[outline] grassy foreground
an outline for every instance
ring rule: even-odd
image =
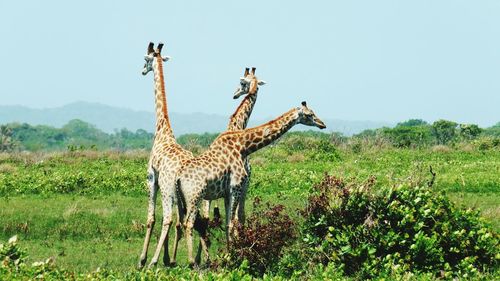
[[[142,245],[147,199],[144,183],[147,153],[116,153],[78,152],[59,154],[32,154],[0,155],[0,240],[5,241],[16,233],[29,254],[28,263],[54,257],[57,264],[67,269],[79,272],[90,272],[99,267],[119,271],[134,270]],[[312,185],[320,180],[325,172],[345,178],[366,179],[372,175],[377,179],[376,186],[393,184],[399,181],[416,180],[429,177],[428,166],[432,166],[437,175],[435,187],[446,193],[455,203],[481,210],[482,216],[489,221],[496,232],[500,232],[500,151],[495,150],[485,151],[458,149],[368,149],[354,152],[348,149],[332,150],[320,152],[286,149],[278,145],[265,149],[252,157],[253,171],[247,210],[251,211],[252,198],[259,196],[262,200],[285,205],[291,216],[298,220],[296,209],[303,208]],[[211,249],[213,256],[224,246],[217,238]],[[179,260],[181,265],[185,264],[184,239],[181,244]],[[154,245],[159,234],[158,223],[152,243]],[[161,207],[158,205],[158,222],[160,222]],[[222,231],[215,231],[216,238],[222,236]],[[149,257],[155,250],[151,245]]]

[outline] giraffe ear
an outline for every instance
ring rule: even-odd
[[[265,85],[267,83],[263,80],[259,80],[258,83],[259,86]]]
[[[162,59],[164,62],[169,60],[172,58],[169,56],[163,56]]]

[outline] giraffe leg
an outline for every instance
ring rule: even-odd
[[[168,235],[172,221],[173,194],[168,194],[168,192],[162,192],[162,199],[163,215],[162,230],[158,242],[155,253],[148,267],[154,267],[157,263],[163,247],[167,247],[167,251],[164,253],[168,256],[163,259],[169,261],[168,252]]]
[[[148,185],[149,195],[148,204],[147,227],[146,234],[143,246],[143,248],[138,265],[138,268],[143,268],[147,260],[147,254],[151,237],[155,222],[155,210],[156,200],[158,189],[157,175],[151,167],[148,171]]]
[[[208,231],[207,233],[208,228],[208,224],[207,222],[206,229],[201,233],[200,238],[200,244],[201,248],[203,251],[203,255],[205,259],[205,263],[208,264],[210,264],[210,258],[208,248],[209,248]],[[200,260],[196,261],[199,264],[201,264],[201,257]]]
[[[247,174],[247,176],[243,179],[241,192],[240,199],[238,205],[238,214],[236,218],[237,218],[239,223],[244,224],[245,222],[245,207],[246,195],[249,187],[251,175],[251,167],[248,158],[246,158],[244,163],[245,165],[245,170]]]
[[[194,224],[196,217],[196,208],[194,208],[194,210],[187,214],[187,219],[185,227],[188,255],[188,262],[190,267],[193,267],[195,264],[195,260],[193,256],[193,230]]]
[[[208,239],[207,234],[210,209],[211,201],[209,200],[204,200],[203,209],[203,213],[202,211],[203,216],[201,221],[208,224],[203,226],[204,229],[200,231],[200,242],[198,248],[197,254],[195,260],[197,264],[201,264],[201,256],[202,250],[206,259],[207,257],[208,259],[208,247],[207,242]]]
[[[235,219],[237,210],[240,200],[240,198],[239,197],[235,198],[232,195],[231,201],[229,214],[228,233],[232,243],[232,238],[237,234],[234,227],[235,227],[235,222],[237,222],[237,219]]]
[[[182,210],[180,199],[178,199],[178,205],[177,220],[175,228],[175,235],[173,251],[172,256],[170,262],[171,265],[176,265],[176,258],[178,249],[178,245],[180,240],[182,237],[182,223],[184,219],[184,215],[183,214],[184,210]]]
[[[237,216],[235,217],[236,221],[242,224],[246,223],[245,222],[245,208],[246,194],[248,189],[249,183],[249,178],[246,178],[242,185],[242,191],[241,195],[239,199],[237,211]]]
[[[229,249],[230,240],[230,236],[228,230],[229,223],[230,219],[230,205],[231,201],[229,196],[226,196],[224,199],[225,211],[225,229],[227,248]]]

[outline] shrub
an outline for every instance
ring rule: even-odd
[[[357,154],[361,153],[362,149],[363,149],[363,145],[362,144],[360,139],[353,141],[350,143],[350,147],[353,153]]]
[[[482,151],[491,149],[498,148],[500,147],[500,138],[492,137],[481,137],[477,139],[472,143],[478,148],[476,149],[478,149]]]
[[[430,143],[432,138],[430,126],[426,125],[416,126],[399,126],[399,125],[394,128],[385,128],[381,131],[385,137],[389,139],[393,146],[400,148],[407,148],[412,147],[412,148],[424,146]]]
[[[289,135],[282,138],[275,147],[267,151],[273,151],[268,156],[272,154],[272,159],[279,158],[287,159],[289,157],[284,157],[280,153],[286,154],[287,156],[301,154],[304,156],[304,160],[315,161],[334,161],[340,159],[340,155],[328,134],[309,132],[294,132]],[[296,161],[300,157],[294,156]]]
[[[459,127],[460,131],[460,135],[463,139],[467,140],[471,140],[476,138],[477,137],[481,134],[482,130],[478,125],[474,124],[460,124]]]
[[[417,185],[403,184],[389,188],[382,188],[377,192],[370,191],[375,182],[373,178],[363,184],[347,183],[336,177],[325,175],[323,181],[314,187],[313,194],[309,196],[307,207],[301,212],[305,220],[302,230],[302,249],[296,253],[301,253],[302,258],[295,258],[295,269],[305,263],[312,264],[317,263],[334,265],[345,274],[365,279],[383,275],[402,274],[406,272],[421,273],[429,273],[435,276],[448,277],[455,275],[469,277],[481,271],[497,270],[500,262],[499,247],[499,235],[488,228],[476,211],[455,208],[446,197],[423,184]]]
[[[21,250],[17,244],[17,236],[12,236],[6,244],[0,244],[0,257],[1,267],[10,268],[18,266],[25,261],[26,256],[23,250]]]
[[[260,276],[274,268],[278,263],[282,255],[283,248],[291,243],[296,238],[296,231],[295,224],[286,213],[283,205],[278,205],[262,204],[257,196],[253,203],[254,207],[253,211],[244,224],[237,225],[236,228],[238,234],[234,239],[229,250],[228,259],[222,263],[231,268],[238,268],[242,263],[246,262],[248,271],[253,275]]]

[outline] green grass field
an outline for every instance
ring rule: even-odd
[[[29,263],[54,256],[57,264],[67,269],[82,272],[92,271],[99,267],[121,271],[132,270],[136,265],[143,241],[147,196],[144,183],[147,153],[114,153],[80,152],[74,153],[0,155],[0,240],[7,240],[16,233],[29,254]],[[311,186],[321,180],[325,172],[345,178],[366,179],[373,175],[377,181],[376,186],[392,185],[400,181],[430,179],[428,168],[430,164],[437,174],[435,188],[445,193],[458,204],[480,210],[483,217],[490,222],[496,232],[500,231],[500,151],[492,150],[484,152],[460,149],[367,149],[357,153],[347,149],[340,149],[332,153],[319,154],[285,149],[277,145],[263,150],[252,156],[253,172],[247,203],[247,212],[251,212],[251,200],[258,195],[264,200],[285,205],[293,218],[299,220],[296,210],[304,207]],[[212,256],[225,245],[215,238],[211,250]],[[149,254],[151,258],[161,223],[157,223]],[[181,265],[187,263],[182,239],[179,260]],[[161,208],[158,203],[157,222],[161,221]],[[215,231],[216,238],[224,236],[222,231]]]

